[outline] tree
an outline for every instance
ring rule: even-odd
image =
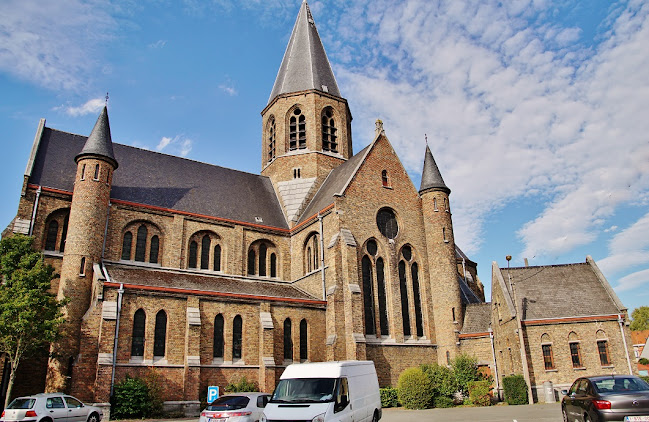
[[[455,377],[458,389],[463,395],[467,395],[469,392],[469,382],[476,381],[481,379],[478,369],[477,363],[477,359],[466,354],[460,354],[451,363]]]
[[[635,309],[634,310],[631,315],[632,321],[629,328],[633,331],[649,330],[649,306],[642,306]]]
[[[58,301],[54,294],[50,292],[51,280],[55,277],[54,268],[43,261],[42,254],[32,249],[32,237],[17,234],[0,241],[0,308],[0,352],[6,355],[10,363],[10,375],[7,390],[5,408],[9,403],[18,365],[23,358],[37,356],[47,350],[47,345],[60,337],[59,328],[63,321],[62,309],[65,301]]]

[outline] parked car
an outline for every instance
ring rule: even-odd
[[[578,378],[568,390],[562,390],[563,397],[561,403],[563,418],[564,422],[579,421],[587,422],[610,421],[649,421],[649,385],[644,380],[632,375],[610,375]]]
[[[27,422],[101,422],[103,415],[102,410],[97,407],[84,404],[79,400],[71,396],[60,393],[42,393],[30,396],[19,397],[13,400],[2,413],[0,418],[0,422],[11,422],[16,421]]]
[[[199,422],[258,422],[266,405],[270,398],[270,394],[254,392],[248,393],[240,393],[224,395],[218,398],[207,406],[201,413]]]
[[[373,361],[342,361],[334,362],[290,364],[284,371],[269,403],[263,413],[261,422],[280,421],[298,421],[321,422],[333,421],[378,422],[382,415],[379,386]]]

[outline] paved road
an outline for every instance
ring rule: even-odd
[[[561,422],[562,418],[559,403],[553,404],[543,404],[510,406],[504,405],[485,407],[475,407],[421,410],[389,409],[384,409],[381,422],[393,422],[416,421],[428,422],[457,421],[484,422]]]

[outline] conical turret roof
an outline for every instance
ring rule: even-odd
[[[446,186],[428,145],[426,147],[424,165],[422,173],[421,183],[419,192],[422,193],[429,190],[440,190],[450,194],[451,190]]]
[[[277,95],[314,89],[341,97],[339,89],[306,0],[302,4],[289,42],[269,99],[269,104]]]
[[[81,152],[74,158],[77,163],[82,158],[86,156],[96,156],[104,158],[116,168],[119,167],[114,155],[109,122],[106,105],[103,109],[98,119]]]

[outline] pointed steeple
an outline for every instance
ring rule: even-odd
[[[452,191],[446,186],[428,145],[426,145],[425,157],[419,193],[423,193],[429,190],[438,190],[443,191],[448,195]]]
[[[277,95],[314,89],[340,97],[340,93],[332,70],[306,0],[302,4],[290,39],[269,99],[269,104]]]
[[[82,157],[90,156],[101,157],[114,166],[115,169],[119,166],[114,156],[110,128],[106,105],[104,107],[95,125],[82,150],[75,158],[75,162],[78,162]]]

